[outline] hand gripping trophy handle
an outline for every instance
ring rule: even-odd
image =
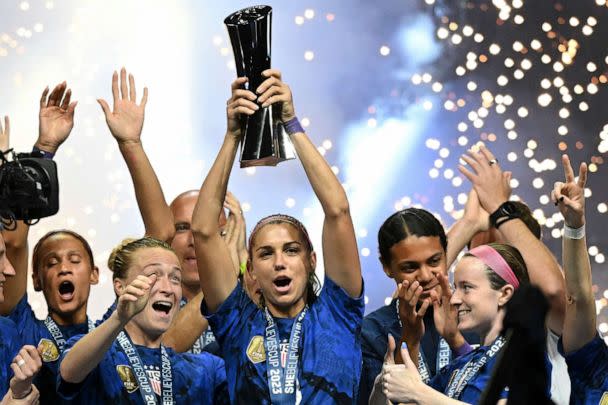
[[[270,68],[271,56],[271,27],[272,7],[260,5],[247,8],[237,11],[224,19],[229,34],[233,50],[238,78],[244,76],[248,78],[248,89],[254,91],[263,81],[262,72]],[[289,137],[285,131],[276,107],[271,106],[263,108],[259,108],[252,116],[243,116],[241,126],[243,137],[241,143],[241,167],[258,166],[274,166],[280,162],[295,157],[295,153]]]

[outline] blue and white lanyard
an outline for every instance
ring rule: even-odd
[[[60,354],[65,350],[66,340],[58,325],[57,326],[56,322],[48,315],[44,322],[47,329],[51,335],[57,347]],[[95,328],[94,324],[91,319],[87,317],[88,327],[88,332],[91,332]]]
[[[266,359],[269,391],[272,405],[292,404],[295,403],[299,356],[299,348],[302,335],[302,326],[308,307],[307,305],[297,317],[292,327],[288,347],[288,353],[285,367],[281,366],[281,361],[279,341],[279,332],[273,317],[272,317],[267,308],[265,309],[266,321],[265,337],[264,342],[266,354]]]
[[[499,336],[479,360],[475,361],[472,358],[464,367],[457,371],[456,375],[451,379],[446,392],[449,397],[457,399],[459,398],[465,386],[478,374],[480,369],[492,358],[498,354],[505,343],[505,339],[503,336]]]
[[[122,330],[117,338],[118,343],[123,351],[127,356],[130,365],[138,382],[139,387],[143,402],[147,405],[157,405],[158,403],[156,394],[153,390],[148,376],[144,368],[143,363],[136,348],[131,341],[127,334]],[[172,368],[170,360],[165,347],[161,344],[161,386],[162,390],[161,401],[163,405],[174,405],[173,390]]]
[[[442,337],[440,339],[436,359],[436,372],[451,362],[451,350],[446,340]],[[421,345],[418,354],[418,370],[422,380],[426,384],[430,383],[431,377],[430,372],[422,351],[422,347]],[[403,328],[401,320],[399,316],[399,298],[395,302],[397,318],[399,321],[400,327]]]

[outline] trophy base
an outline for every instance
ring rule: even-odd
[[[248,117],[243,123],[243,132],[245,135],[241,143],[241,148],[240,167],[243,168],[255,166],[274,166],[283,161],[293,159],[296,157],[295,151],[290,139],[284,128],[283,123],[273,118],[273,108],[270,106],[259,110],[253,115]]]

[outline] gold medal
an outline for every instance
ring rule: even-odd
[[[256,335],[251,340],[247,348],[247,356],[252,363],[256,364],[265,361],[266,357],[264,345],[264,339],[262,336]]]
[[[38,350],[41,355],[43,362],[54,362],[59,358],[60,354],[58,349],[54,342],[48,339],[44,338],[39,341]]]
[[[116,369],[121,380],[124,386],[128,393],[132,393],[138,389],[138,383],[133,372],[132,368],[126,365],[117,365]]]
[[[608,392],[604,392],[600,400],[599,405],[608,405]]]

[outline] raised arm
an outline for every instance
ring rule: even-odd
[[[550,309],[548,317],[548,327],[557,334],[561,334],[564,320],[565,304],[565,289],[564,278],[556,259],[546,246],[531,232],[522,220],[516,218],[504,222],[500,226],[499,231],[505,241],[519,250],[523,257],[527,267],[531,283],[539,287],[550,302]],[[507,177],[503,173],[494,156],[485,146],[481,146],[478,152],[471,151],[462,157],[469,165],[470,170],[460,165],[459,170],[471,181],[478,195],[483,209],[490,213],[494,213],[505,202],[509,200],[510,188]]]
[[[162,340],[163,344],[172,348],[177,352],[185,352],[191,349],[196,341],[209,326],[208,321],[201,314],[200,308],[203,297],[203,292],[199,293],[184,306],[180,310],[176,315],[171,326],[163,335]]]
[[[105,115],[107,125],[117,142],[121,153],[130,173],[134,187],[136,198],[145,227],[145,235],[167,241],[173,238],[175,231],[172,215],[155,172],[145,152],[141,141],[141,137],[144,121],[145,108],[148,96],[148,88],[144,87],[142,100],[137,104],[135,80],[132,74],[128,74],[128,83],[126,70],[123,66],[120,72],[120,80],[117,72],[113,72],[112,81],[113,111],[104,99],[97,99]]]
[[[163,335],[163,343],[178,352],[184,352],[189,350],[200,336],[209,326],[207,319],[201,315],[200,307],[204,296],[201,291],[183,307],[176,316],[171,326]],[[238,278],[240,271],[240,263],[246,263],[247,259],[247,251],[245,241],[245,223],[239,200],[229,191],[227,191],[224,205],[229,211],[227,222],[225,228],[224,241],[228,247],[233,265],[233,270]]]
[[[33,148],[42,151],[46,158],[52,158],[69,136],[74,124],[74,115],[77,102],[71,102],[72,90],[68,88],[65,81],[55,86],[50,95],[48,86],[44,89],[39,102],[39,134]],[[0,315],[8,315],[14,308],[26,293],[27,283],[28,255],[29,255],[28,242],[29,226],[22,221],[17,221],[15,231],[2,231],[6,243],[7,255],[15,269],[16,275],[5,282],[5,300],[0,305]],[[0,149],[7,150],[9,146],[10,132],[10,123],[9,118],[5,116],[5,126],[0,125]]]
[[[462,218],[453,224],[447,233],[448,243],[447,247],[446,272],[457,258],[459,253],[468,245],[471,240],[477,233],[487,231],[490,225],[489,220],[489,215],[480,205],[479,198],[474,188],[468,194],[467,202],[464,208],[464,214]]]
[[[192,227],[200,279],[205,281],[201,285],[206,305],[210,312],[214,312],[225,300],[236,286],[237,278],[229,249],[219,233],[218,218],[223,208],[228,182],[241,136],[240,121],[241,114],[252,115],[259,107],[252,101],[256,99],[255,94],[250,91],[240,88],[247,82],[247,78],[238,78],[232,84],[232,94],[227,103],[227,131],[222,145],[214,163],[204,181],[199,194],[198,200],[193,212]]]
[[[580,164],[578,180],[574,178],[574,173],[567,155],[563,155],[562,159],[565,175],[565,182],[557,182],[551,194],[552,199],[564,217],[565,223],[564,235],[562,239],[563,250],[562,255],[563,264],[565,275],[567,300],[563,336],[563,347],[566,354],[577,350],[593,339],[596,334],[596,310],[592,286],[592,276],[585,235],[585,203],[584,190],[587,177],[587,166],[585,162]]]
[[[133,316],[142,311],[147,303],[152,288],[158,277],[154,274],[150,276],[139,275],[127,286],[119,297],[116,310],[109,318],[96,328],[81,338],[67,353],[61,362],[60,367],[61,378],[69,383],[79,383],[85,380],[88,374],[92,372],[102,360],[116,338]]]
[[[358,250],[347,197],[345,191],[329,166],[305,133],[299,129],[289,134],[309,181],[321,205],[325,215],[322,238],[325,272],[333,281],[346,290],[351,297],[359,297],[362,290],[362,278]],[[259,100],[264,107],[279,102],[281,113],[281,119],[283,123],[288,123],[296,118],[291,90],[281,79],[281,74],[278,70],[270,69],[261,73],[267,78],[256,91],[260,95]]]

